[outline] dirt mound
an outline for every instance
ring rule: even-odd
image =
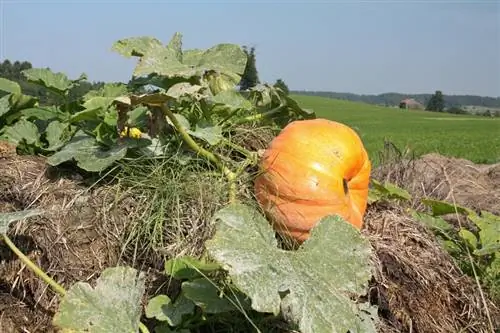
[[[10,235],[15,244],[42,269],[66,288],[78,281],[94,282],[104,268],[122,263],[129,264],[123,256],[123,233],[140,208],[134,199],[125,195],[118,202],[113,185],[92,186],[85,177],[74,172],[66,173],[48,167],[43,158],[17,155],[8,146],[0,145],[0,212],[4,212],[36,207],[45,211],[43,216],[30,218],[29,222],[12,226]],[[381,332],[457,332],[462,329],[468,332],[488,332],[486,310],[474,281],[461,273],[447,253],[443,251],[434,238],[422,225],[405,215],[401,208],[372,205],[368,211],[365,232],[375,249],[377,268],[370,294],[372,301],[380,306],[380,316],[385,319]],[[21,263],[8,247],[0,244],[0,332],[55,332],[51,322],[58,303],[55,293]],[[434,196],[446,199],[446,188],[436,186],[439,175],[429,176],[431,171],[426,171],[427,178],[422,176],[423,190],[427,196],[432,186]],[[481,172],[489,178],[489,189],[498,188],[498,182],[494,184],[494,167],[480,167]],[[500,318],[500,311],[489,300],[487,304],[491,318]],[[150,290],[156,289],[161,280],[151,269]],[[435,166],[441,158],[425,156],[422,163]],[[408,173],[407,177],[415,182],[412,186],[417,192],[420,175]],[[478,206],[485,210],[484,202],[477,201]],[[449,179],[459,180],[464,177],[457,176]],[[449,171],[453,164],[444,167]],[[179,213],[190,214],[189,210]],[[394,177],[394,173],[385,176]]]
[[[500,214],[500,163],[489,165],[479,165],[464,159],[448,157],[433,153],[422,156],[418,159],[413,159],[394,161],[376,169],[373,173],[374,178],[381,181],[388,180],[409,191],[415,198],[428,197],[453,203],[454,201],[458,204],[478,211],[486,210],[494,214]]]
[[[5,212],[33,208],[38,208],[45,212],[42,216],[30,218],[28,223],[14,225],[9,235],[16,246],[49,275],[66,288],[78,281],[93,281],[103,269],[117,264],[120,252],[120,240],[118,236],[127,220],[128,212],[126,207],[134,207],[130,202],[123,202],[118,207],[109,190],[104,187],[90,190],[88,185],[81,183],[81,177],[74,174],[67,178],[54,174],[53,170],[46,165],[45,159],[33,156],[18,156],[4,144],[0,148],[0,169],[2,173],[0,180],[0,212]],[[51,321],[58,303],[56,294],[18,259],[2,241],[0,249],[0,332],[53,332]]]
[[[389,207],[370,206],[366,216],[366,226],[363,231],[368,237],[376,252],[375,260],[377,269],[369,294],[372,302],[379,306],[379,312],[384,321],[381,330],[383,332],[443,333],[447,332],[491,332],[488,317],[492,318],[496,327],[500,327],[500,309],[488,299],[484,302],[474,280],[463,274],[454,263],[453,259],[444,251],[435,238],[421,223],[409,217],[399,207]]]

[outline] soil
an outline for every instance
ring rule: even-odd
[[[45,211],[42,216],[30,218],[22,223],[13,223],[8,235],[17,246],[49,275],[66,288],[78,281],[93,283],[105,267],[129,263],[121,251],[121,236],[137,206],[132,197],[125,196],[117,203],[112,184],[91,187],[85,176],[74,172],[62,172],[49,167],[41,157],[17,155],[11,146],[0,143],[0,213],[36,207]],[[377,266],[370,294],[371,301],[381,307],[380,314],[383,319],[382,332],[458,332],[461,328],[468,332],[487,332],[486,316],[480,296],[473,280],[461,274],[451,259],[439,246],[431,234],[397,207],[383,207],[373,206],[368,209],[365,232],[372,243],[376,254],[373,260]],[[375,170],[373,174],[390,179],[397,173],[402,181],[404,175],[411,192],[449,200],[452,187],[454,198],[458,203],[477,209],[486,209],[499,214],[500,166],[478,166],[468,162],[435,155],[428,155],[416,161],[414,170],[400,170],[401,166],[392,166],[392,174],[382,170]],[[0,332],[56,332],[51,322],[58,305],[56,294],[28,270],[4,243],[0,241]],[[149,271],[151,278],[147,288],[155,291],[163,280],[153,271]],[[497,306],[489,302],[491,315],[500,317]],[[438,170],[446,170],[448,182],[442,182],[443,176]]]

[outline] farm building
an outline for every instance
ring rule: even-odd
[[[424,109],[425,107],[420,103],[414,99],[410,98],[400,101],[399,108],[404,109]]]

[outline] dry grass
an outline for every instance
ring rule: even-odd
[[[453,332],[491,332],[486,311],[480,292],[473,279],[463,274],[450,256],[443,249],[432,233],[425,228],[422,224],[408,216],[400,207],[374,206],[369,209],[366,218],[366,225],[363,233],[368,237],[376,252],[375,264],[377,268],[370,294],[372,300],[380,306],[380,313],[385,319],[383,332],[434,332],[438,333]],[[497,319],[496,326],[500,325],[500,309],[488,299],[487,305],[492,317]]]
[[[208,172],[202,163],[190,167],[179,167],[167,160],[140,161],[140,168],[131,164],[123,172],[115,175],[117,183],[90,187],[81,176],[73,173],[64,177],[54,174],[41,157],[17,156],[11,152],[0,153],[0,169],[4,171],[0,180],[0,212],[35,207],[48,211],[43,217],[30,218],[28,223],[12,226],[12,239],[22,250],[51,276],[66,287],[77,281],[93,282],[104,268],[124,262],[146,270],[150,278],[148,297],[151,292],[157,292],[166,278],[159,274],[165,259],[185,254],[199,255],[203,251],[203,241],[210,237],[213,230],[209,222],[211,214],[226,203],[226,182],[218,174]],[[369,239],[377,255],[373,258],[376,268],[369,295],[373,303],[380,305],[381,332],[490,332],[483,301],[474,280],[464,275],[451,258],[439,245],[432,233],[408,215],[402,207],[380,203],[369,207],[363,232]],[[8,302],[9,306],[0,306],[0,332],[54,332],[50,322],[57,305],[57,299],[51,290],[26,269],[7,247],[0,248],[0,302]],[[252,151],[264,148],[273,136],[266,130],[245,129],[235,133],[232,139]],[[388,178],[393,181],[397,176],[400,182],[412,182],[408,172],[395,162]],[[252,203],[251,175],[241,180],[239,197]],[[486,298],[488,308],[493,319],[500,318],[498,307]],[[432,182],[425,185],[423,193],[438,193],[425,186],[437,186]],[[415,165],[419,160],[407,162],[406,166]],[[228,155],[238,153],[228,149]],[[379,171],[382,179],[385,171]]]

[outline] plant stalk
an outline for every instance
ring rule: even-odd
[[[230,202],[234,202],[236,199],[237,188],[236,185],[236,174],[226,167],[216,155],[200,146],[193,139],[182,126],[170,109],[164,104],[161,107],[163,111],[166,115],[172,122],[184,140],[196,153],[201,155],[207,159],[219,168],[223,173],[226,177],[229,182],[229,198]]]
[[[11,240],[6,234],[3,234],[3,238],[5,242],[12,251],[19,257],[21,261],[39,277],[46,283],[56,292],[63,298],[66,294],[66,290],[58,283],[50,277],[40,268],[23,253]],[[139,328],[142,333],[149,333],[148,328],[141,322],[139,322]]]
[[[25,265],[29,268],[46,283],[51,286],[53,290],[57,292],[61,296],[65,296],[66,290],[59,284],[50,277],[41,269],[17,248],[17,247],[10,239],[5,233],[3,236],[5,242],[9,247],[20,259]]]
[[[273,115],[280,112],[281,110],[285,105],[282,104],[277,107],[268,111],[261,113],[244,117],[239,119],[235,121],[235,125],[236,124],[240,125],[248,122],[257,121]]]
[[[141,322],[139,322],[139,329],[141,333],[150,333],[149,329]]]

